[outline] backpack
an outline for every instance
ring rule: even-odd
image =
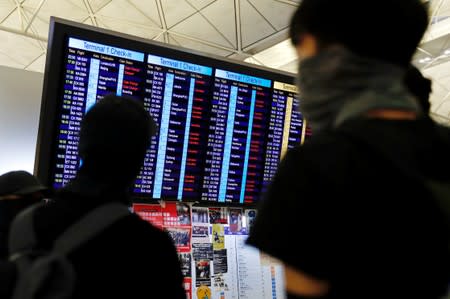
[[[354,134],[351,131],[339,130],[340,135],[352,142],[361,146],[384,158],[385,160],[390,162],[402,175],[408,178],[413,182],[417,184],[422,185],[430,192],[438,207],[446,219],[447,228],[450,236],[450,181],[441,181],[432,179],[425,176],[418,172],[412,172],[403,162],[392,156],[392,154],[381,146],[378,142],[364,136]],[[434,131],[443,143],[450,148],[450,128],[444,127],[434,124]],[[449,255],[450,253],[450,242],[449,244]]]
[[[391,153],[385,149],[377,142],[365,136],[356,135],[350,132],[342,130],[339,133],[344,137],[374,153],[379,155],[388,161],[404,176],[410,179],[414,184],[423,185],[433,198],[438,208],[444,217],[444,223],[448,232],[447,236],[450,236],[450,181],[439,181],[425,176],[418,172],[411,172],[409,168],[405,166],[403,162],[393,157]],[[450,128],[434,125],[434,129],[438,137],[446,146],[450,147]],[[448,281],[447,295],[444,295],[443,299],[450,299],[450,281]],[[450,257],[450,237],[447,237],[447,248],[448,254]]]
[[[39,204],[32,206],[18,214],[11,226],[8,243],[10,255],[9,260],[16,264],[17,271],[16,282],[11,295],[11,299],[29,299],[34,298],[57,299],[70,299],[75,291],[76,272],[67,255],[93,238],[118,220],[130,214],[129,209],[124,205],[116,202],[102,205],[89,212],[69,227],[54,241],[51,249],[46,251],[38,250],[33,221],[34,212],[40,208],[46,208]]]

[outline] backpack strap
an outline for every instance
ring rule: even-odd
[[[77,222],[69,227],[54,241],[53,248],[61,254],[67,254],[76,249],[93,238],[115,222],[120,219],[130,214],[130,212],[125,205],[117,202],[112,202],[100,206],[91,211]]]
[[[54,242],[53,249],[64,255],[72,251],[94,237],[116,221],[130,214],[128,208],[123,204],[116,202],[112,202],[100,206],[89,212],[76,222],[68,227]],[[37,242],[34,227],[34,211],[44,206],[43,202],[27,208],[16,216],[11,226],[8,243],[10,255],[9,259],[13,261],[24,255],[28,254],[37,248]]]
[[[13,261],[17,259],[21,256],[30,253],[37,246],[37,242],[35,234],[34,225],[34,218],[33,216],[36,209],[43,207],[44,203],[37,203],[25,209],[18,214],[14,219],[10,227],[8,243],[9,260]]]
[[[9,259],[16,263],[18,268],[18,278],[12,294],[12,299],[24,299],[34,298],[39,295],[39,298],[56,299],[70,299],[75,289],[76,279],[75,269],[66,256],[71,252],[90,240],[118,220],[131,214],[126,206],[117,202],[102,205],[92,210],[69,227],[54,241],[52,250],[40,255],[38,250],[34,227],[34,213],[42,204],[35,205],[21,212],[13,222],[10,233],[9,246],[11,255]]]

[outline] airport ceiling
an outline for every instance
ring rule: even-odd
[[[44,70],[48,31],[49,17],[54,16],[167,43],[174,45],[283,70],[295,73],[297,66],[295,52],[287,40],[287,28],[290,17],[301,0],[0,0],[0,65],[40,72]],[[450,124],[450,0],[429,0],[429,4],[432,17],[430,27],[415,57],[415,62],[428,78],[433,78],[432,115],[438,121]]]
[[[243,60],[264,49],[286,39],[289,18],[298,5],[300,0],[0,0],[0,37],[3,42],[0,48],[0,64],[42,72],[44,63],[49,20],[51,15],[83,23],[126,33],[208,53]]]

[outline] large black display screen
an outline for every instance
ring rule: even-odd
[[[298,109],[297,89],[293,84],[293,78],[287,74],[188,52],[147,41],[57,19],[52,19],[47,59],[36,166],[39,177],[46,183],[58,190],[73,179],[82,162],[78,155],[80,123],[86,112],[107,94],[127,95],[141,100],[158,125],[159,131],[153,138],[141,170],[132,188],[133,195],[140,198],[248,204],[257,202],[275,173],[279,162],[287,149],[301,143],[305,134],[303,118]]]

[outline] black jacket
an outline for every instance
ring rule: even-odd
[[[75,268],[77,276],[76,292],[74,298],[168,298],[179,299],[186,297],[182,286],[183,280],[177,254],[171,238],[168,234],[156,228],[136,215],[132,214],[117,221],[94,239],[68,256]],[[103,202],[116,200],[123,201],[125,197],[114,194],[92,197],[86,197],[77,192],[73,192],[69,188],[59,193],[55,202],[36,211],[35,222],[36,233],[41,247],[45,249],[50,247],[53,240],[71,224],[83,215]]]

